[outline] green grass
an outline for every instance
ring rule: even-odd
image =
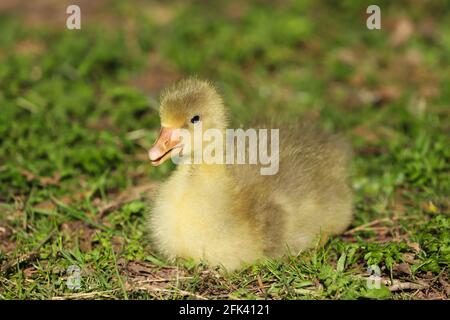
[[[382,2],[382,31],[368,31],[365,26],[365,3],[326,1],[321,3],[261,2],[244,4],[224,1],[214,5],[201,2],[148,3],[112,1],[92,13],[80,31],[69,31],[56,17],[46,16],[30,25],[31,8],[0,13],[0,211],[0,299],[101,298],[114,299],[180,298],[319,299],[438,299],[449,298],[450,226],[449,211],[450,173],[450,17],[446,0],[406,7]],[[150,246],[145,232],[146,202],[144,195],[169,175],[173,165],[151,168],[145,153],[158,133],[159,121],[157,112],[159,91],[174,80],[193,74],[216,81],[232,113],[234,127],[247,123],[264,114],[290,121],[312,119],[327,131],[344,133],[355,148],[353,178],[355,217],[349,233],[332,239],[323,247],[277,261],[264,262],[230,274],[183,260],[171,266]],[[384,284],[378,289],[369,289],[366,279],[369,265],[379,265]],[[73,291],[66,286],[69,265],[81,267],[81,289]],[[401,32],[401,23],[414,32]]]

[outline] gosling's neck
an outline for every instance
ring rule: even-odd
[[[204,175],[208,177],[219,175],[227,175],[227,164],[205,164],[207,163],[194,164],[182,163],[177,166],[177,171],[185,174],[192,175]]]

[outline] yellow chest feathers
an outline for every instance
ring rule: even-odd
[[[224,168],[217,167],[191,175],[183,168],[179,168],[171,178],[162,186],[159,196],[155,201],[151,215],[150,226],[154,241],[159,250],[172,259],[176,257],[191,258],[197,261],[205,260],[213,264],[222,264],[229,269],[237,268],[243,263],[253,261],[262,256],[263,244],[249,222],[233,211],[237,207],[235,202],[240,199],[233,194],[232,182],[225,173]]]

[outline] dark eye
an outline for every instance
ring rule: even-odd
[[[190,122],[194,124],[200,121],[200,117],[199,115],[195,115],[195,116],[191,118]]]

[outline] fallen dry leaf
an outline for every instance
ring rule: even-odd
[[[411,272],[409,264],[405,263],[399,263],[401,264],[396,264],[393,266],[393,270],[397,272],[409,275],[411,275]]]
[[[33,278],[34,276],[38,271],[35,267],[31,266],[26,268],[23,270],[23,272],[26,278]]]
[[[408,41],[413,34],[414,32],[414,26],[410,20],[406,18],[402,18],[395,24],[393,32],[390,38],[390,41],[393,46],[398,46],[403,44]]]
[[[41,177],[40,180],[39,179],[41,185],[45,186],[52,185],[56,185],[59,183],[61,178],[61,174],[59,172],[55,172],[52,177]]]
[[[393,280],[391,283],[391,280],[385,280],[383,281],[385,285],[388,285],[388,289],[392,292],[400,291],[405,290],[421,290],[425,289],[429,287],[429,284],[424,281],[410,282],[401,282],[398,280]]]
[[[21,170],[21,174],[28,180],[26,181],[33,181],[35,180],[39,182],[39,184],[43,186],[56,185],[60,182],[61,176],[60,172],[56,172],[50,177],[44,177],[38,176],[31,172],[27,170]]]
[[[359,137],[363,138],[366,141],[373,144],[376,144],[380,142],[380,139],[378,135],[372,130],[371,129],[361,125],[352,129],[352,134]]]
[[[442,275],[440,278],[439,276],[439,281],[442,286],[444,289],[445,293],[447,297],[450,297],[450,286],[449,282],[446,281]]]
[[[154,273],[158,268],[158,267],[152,264],[144,262],[138,261],[130,261],[126,266],[126,271],[131,273],[135,275],[145,275]]]
[[[420,253],[421,249],[420,248],[420,244],[415,242],[407,242],[408,246],[413,249],[416,253],[416,254]]]
[[[0,241],[4,241],[8,239],[12,234],[12,231],[9,227],[5,226],[0,226]]]
[[[187,279],[186,275],[184,270],[181,270],[176,267],[161,267],[148,263],[140,261],[131,261],[122,268],[122,272],[126,275],[127,279],[125,285],[126,289],[131,291],[136,290],[145,290],[151,292],[169,288],[173,282]]]
[[[10,228],[6,226],[0,226],[0,250],[6,253],[13,251],[16,247],[16,242],[11,240],[10,239],[13,234],[13,230]]]
[[[412,265],[412,264],[416,264],[417,262],[417,260],[415,258],[415,254],[411,253],[404,253],[402,256],[403,260]]]

